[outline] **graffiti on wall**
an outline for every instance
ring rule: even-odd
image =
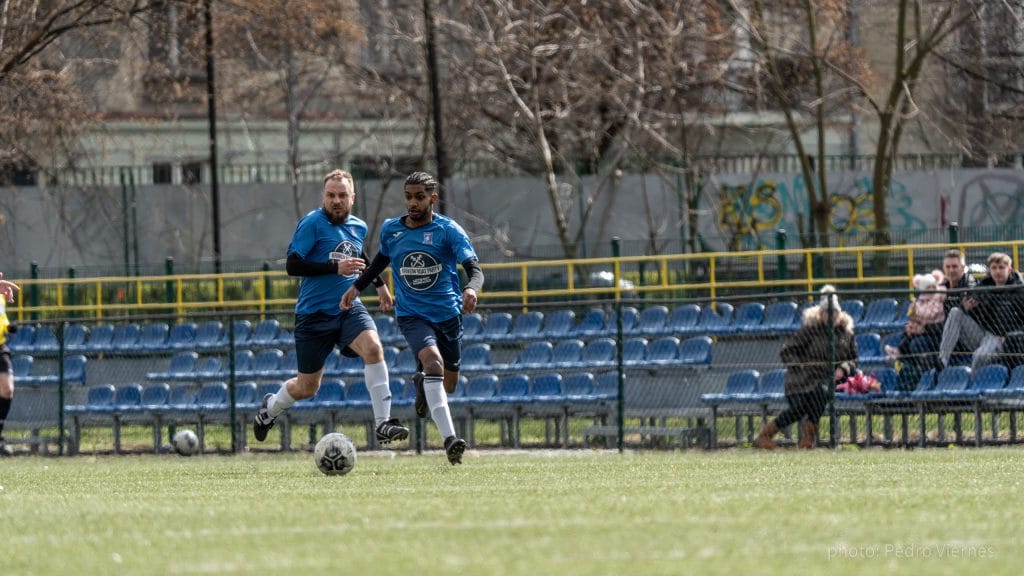
[[[751,184],[732,184],[723,182],[718,184],[719,217],[718,221],[719,231],[727,240],[727,248],[733,250],[755,250],[773,246],[763,246],[769,233],[781,228],[793,233],[801,229],[808,230],[807,219],[810,212],[806,186],[802,175],[798,175],[788,182],[775,178],[760,179]],[[830,219],[828,233],[836,235],[838,245],[844,245],[844,238],[876,230],[872,189],[870,176],[860,176],[850,181],[840,183],[829,196]],[[904,231],[925,230],[928,224],[914,213],[913,199],[902,182],[894,179],[888,195],[888,209],[891,229]]]

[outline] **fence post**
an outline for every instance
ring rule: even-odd
[[[39,288],[37,283],[33,282],[30,291],[30,306],[36,309],[39,305]],[[38,263],[33,260],[30,265],[30,278],[33,280],[38,280],[39,276]],[[37,311],[33,310],[31,317],[32,320],[38,320],[39,316]]]
[[[77,304],[76,297],[76,284],[72,282],[68,284],[67,291],[67,305],[74,306]],[[68,268],[68,278],[73,281],[76,277],[76,270],[73,266]],[[71,316],[77,316],[78,313],[72,312]]]
[[[174,303],[175,301],[174,281],[168,280],[165,283],[165,299],[167,303]],[[167,257],[165,263],[165,274],[171,277],[174,273],[174,261],[173,257]]]
[[[950,244],[955,244],[959,242],[959,226],[957,222],[951,222],[948,227],[948,235]]]
[[[614,308],[617,323],[616,332],[617,336],[616,341],[616,351],[618,379],[617,410],[617,426],[618,430],[617,439],[617,448],[620,453],[624,452],[624,372],[622,360],[623,356],[623,341],[622,310],[621,300],[616,298]],[[620,241],[619,237],[612,237],[612,254],[615,259],[620,258]],[[618,277],[616,276],[613,281],[618,282]]]
[[[777,279],[782,281],[787,280],[788,273],[786,259],[785,255],[780,253],[777,257]],[[776,250],[785,250],[786,246],[786,231],[782,227],[776,230],[775,238]],[[786,287],[780,286],[779,291],[785,291]]]

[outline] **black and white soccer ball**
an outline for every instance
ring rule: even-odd
[[[190,456],[196,454],[199,449],[199,440],[195,432],[189,429],[183,429],[176,432],[172,439],[172,445],[176,453],[183,456]]]
[[[314,460],[319,470],[326,475],[344,475],[351,471],[356,463],[356,449],[352,441],[344,434],[335,432],[324,435],[317,443],[314,449]]]

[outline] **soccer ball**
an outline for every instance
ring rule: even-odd
[[[319,440],[314,449],[314,460],[319,470],[326,475],[344,475],[351,471],[356,463],[356,449],[352,442],[346,435],[339,433],[330,433],[325,435]]]
[[[199,446],[199,440],[196,434],[191,429],[184,429],[177,432],[172,439],[172,445],[174,449],[179,455],[186,456],[191,456],[198,452]]]

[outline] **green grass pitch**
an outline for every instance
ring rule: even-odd
[[[224,456],[23,457],[0,460],[0,573],[12,575],[209,574],[323,574],[366,575],[415,574],[546,575],[773,574],[1019,574],[1024,530],[1023,450],[1015,447],[969,450],[863,450],[670,452],[556,451],[468,451],[463,466],[450,467],[441,453],[361,453],[354,472],[344,477],[322,476],[307,453]]]

